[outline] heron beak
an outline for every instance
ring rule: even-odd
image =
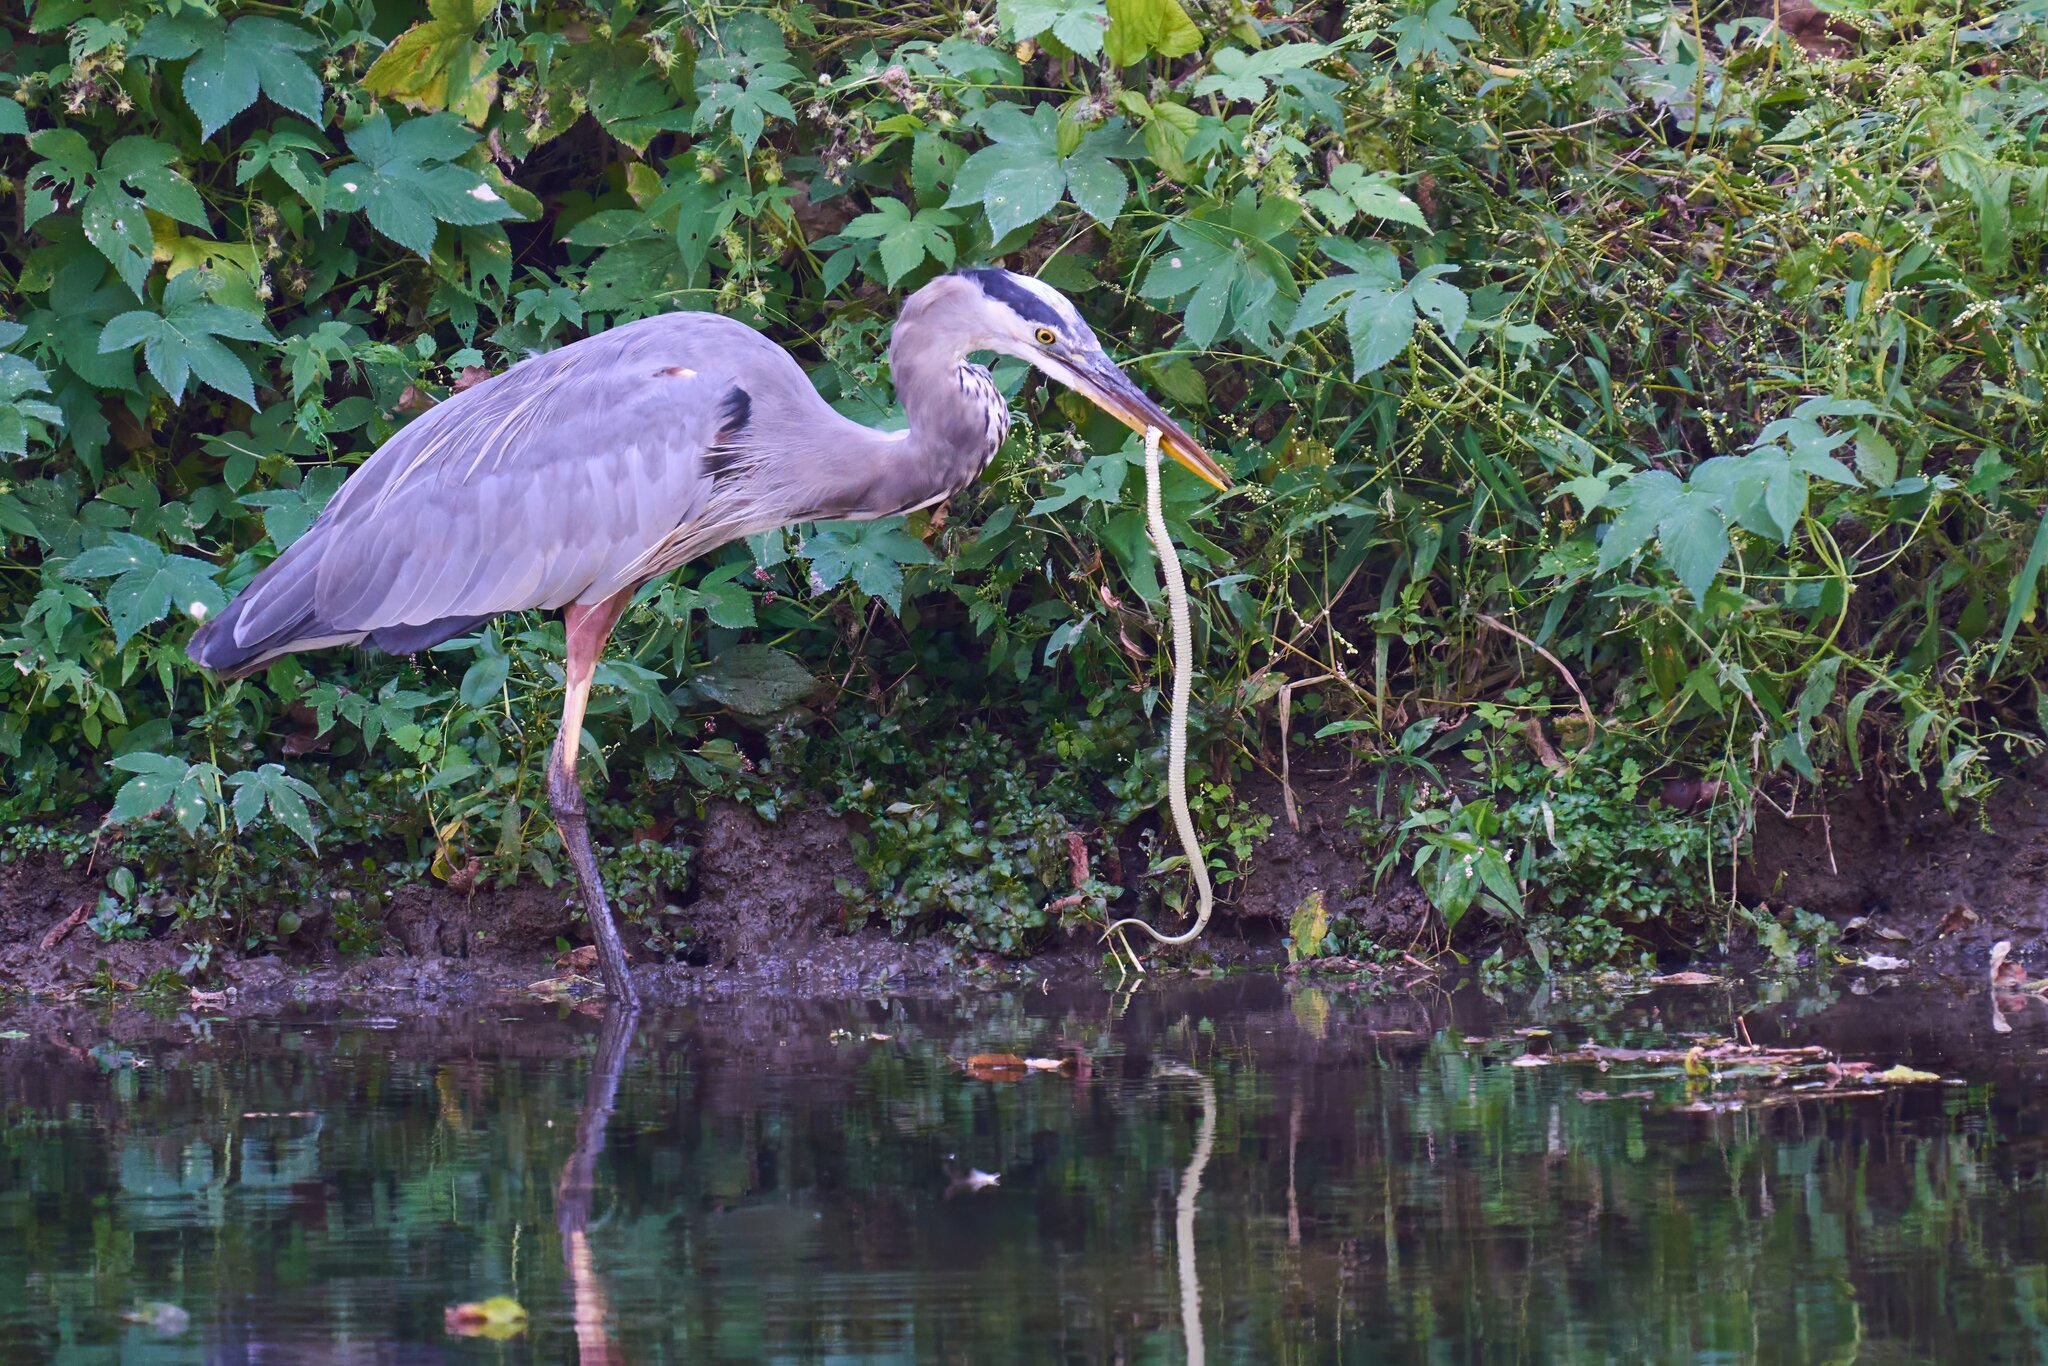
[[[1073,364],[1068,375],[1059,376],[1067,385],[1140,434],[1151,426],[1162,433],[1162,446],[1175,461],[1221,492],[1230,488],[1230,477],[1187,432],[1106,357],[1098,357]]]

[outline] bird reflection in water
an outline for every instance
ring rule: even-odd
[[[587,1231],[594,1197],[594,1168],[603,1146],[624,1064],[630,1048],[636,1012],[613,1005],[606,1010],[583,1104],[579,1112],[574,1152],[564,1166],[556,1188],[556,1220],[572,1297],[574,1327],[582,1366],[624,1366],[627,1358],[607,1330],[608,1304],[604,1286],[594,1267]]]

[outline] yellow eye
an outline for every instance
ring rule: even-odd
[[[1034,331],[1034,338],[1039,345],[1049,347],[1053,345],[1057,339],[1055,332],[1050,328],[1041,326]]]

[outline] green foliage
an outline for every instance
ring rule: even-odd
[[[1959,804],[1995,780],[1999,759],[2040,743],[2048,491],[2040,258],[2048,246],[2048,158],[2037,132],[2048,46],[2024,7],[1870,0],[1846,55],[1815,58],[1748,5],[1620,0],[1361,3],[1338,14],[1190,7],[1173,0],[1019,0],[982,12],[430,0],[361,7],[41,0],[0,20],[0,177],[20,193],[20,229],[0,243],[0,715],[10,823],[116,811],[205,914],[318,835],[392,876],[428,876],[441,856],[483,859],[489,878],[560,875],[538,776],[561,686],[559,625],[508,619],[411,661],[330,652],[222,686],[185,663],[187,632],[303,532],[351,469],[430,402],[533,351],[665,310],[715,310],[769,329],[849,417],[893,423],[884,364],[892,297],[953,266],[999,260],[1064,288],[1135,376],[1201,433],[1238,480],[1227,496],[1169,470],[1165,511],[1190,563],[1205,670],[1196,795],[1225,872],[1254,854],[1237,779],[1275,743],[1279,689],[1315,677],[1317,728],[1426,800],[1371,829],[1462,926],[1584,946],[1704,917],[1702,885],[1754,802],[1850,773],[1919,776]],[[825,739],[895,724],[935,740],[986,726],[993,774],[889,813],[920,773],[874,808],[877,876],[908,893],[897,923],[944,924],[981,944],[1027,944],[1062,885],[1052,831],[1148,829],[1157,785],[1158,595],[1127,432],[1003,362],[994,372],[1019,417],[987,477],[940,511],[755,536],[646,589],[622,622],[587,725],[602,835],[717,790],[778,810],[806,786],[859,791],[864,758]],[[1723,799],[1643,820],[1618,793],[1630,759],[1641,782],[1714,781]],[[1564,776],[1503,757],[1531,721],[1556,734]]]

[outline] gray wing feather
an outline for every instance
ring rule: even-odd
[[[679,314],[643,320],[529,360],[433,408],[398,433],[353,475],[305,537],[278,562],[289,578],[313,578],[314,626],[325,636],[596,600],[629,585],[679,537],[705,549],[743,532],[710,525],[722,505],[704,458],[718,436],[721,403],[737,383],[764,397],[821,403],[792,358],[748,327],[710,314]],[[250,602],[233,633],[240,642],[260,640],[273,628],[260,600]]]

